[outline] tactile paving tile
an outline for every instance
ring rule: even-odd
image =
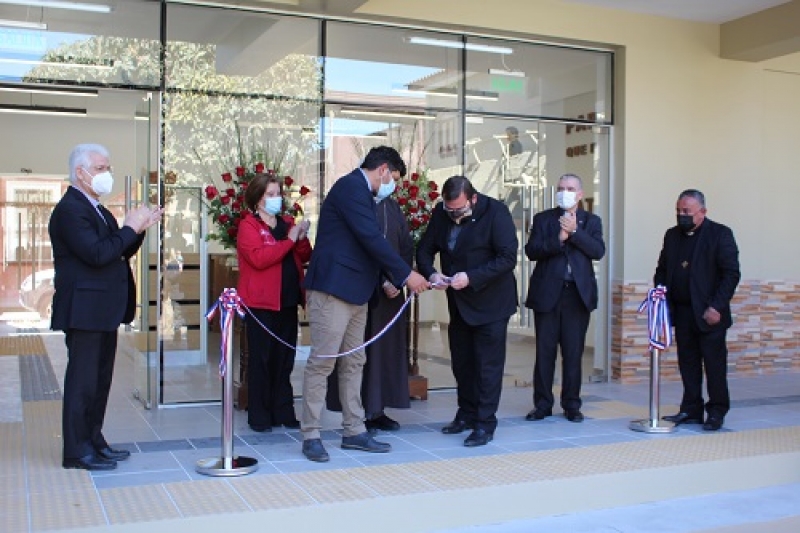
[[[320,503],[329,503],[362,500],[378,497],[378,493],[359,481],[353,480],[352,481],[320,485],[304,488],[314,500]]]
[[[183,516],[197,516],[244,512],[250,510],[245,502],[226,480],[204,480],[200,481],[190,481],[166,484],[165,488]]]
[[[441,490],[451,490],[472,488],[489,486],[495,484],[488,479],[477,474],[458,469],[452,467],[440,470],[438,472],[426,475],[419,475],[422,479]]]
[[[523,483],[541,481],[548,478],[543,473],[539,472],[532,468],[507,467],[488,471],[482,471],[477,474],[493,485],[506,485]]]
[[[341,470],[329,470],[295,473],[291,474],[292,480],[302,487],[305,488],[318,485],[338,483],[344,483],[354,481],[347,468]]]
[[[46,400],[62,400],[62,393],[59,384],[51,364],[49,356],[45,355],[30,355],[19,357],[19,366],[21,389],[21,397],[24,402]]]
[[[108,525],[96,491],[96,489],[75,491],[65,490],[30,494],[29,507],[31,518],[31,531],[47,531],[55,529],[77,529],[103,526]]]
[[[231,479],[230,484],[248,504],[255,511],[286,508],[310,505],[314,503],[314,499],[303,489],[293,482],[289,477],[280,475],[262,475],[260,476]]]
[[[111,525],[119,524],[163,520],[177,518],[181,516],[176,506],[171,501],[164,487],[160,485],[125,487],[102,490],[98,491],[109,522]]]
[[[389,496],[420,493],[425,492],[435,492],[437,488],[416,475],[406,472],[401,465],[384,465],[373,467],[359,468],[349,470],[352,476],[363,483],[382,496]]]
[[[37,355],[46,355],[47,351],[40,335],[21,335],[17,336],[8,336],[0,337],[0,356]]]

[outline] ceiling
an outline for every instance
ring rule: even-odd
[[[566,2],[592,5],[600,7],[686,20],[720,24],[789,2],[792,0],[561,0]]]

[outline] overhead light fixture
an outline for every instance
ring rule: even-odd
[[[0,4],[20,5],[33,7],[59,9],[81,11],[99,13],[110,13],[112,9],[109,5],[71,2],[56,0],[0,0]]]
[[[401,118],[410,119],[431,120],[435,120],[436,116],[429,115],[422,113],[407,113],[373,110],[351,109],[344,108],[340,111],[343,114],[380,117]]]
[[[487,71],[491,75],[496,75],[522,78],[526,77],[525,72],[521,71],[491,68]]]
[[[49,106],[22,105],[0,104],[0,113],[32,114],[37,115],[77,116],[86,116],[88,110],[77,108],[69,108]]]
[[[61,95],[70,96],[97,97],[99,92],[97,89],[74,88],[68,87],[52,87],[44,85],[24,85],[18,84],[0,83],[0,91],[5,92],[11,92],[31,94],[38,94]]]
[[[454,98],[459,96],[457,89],[444,87],[434,88],[424,88],[419,85],[411,84],[404,88],[392,89],[396,92],[400,92],[438,96],[452,97]],[[495,92],[467,89],[465,95],[466,99],[473,100],[497,101],[499,98],[499,94]]]
[[[507,55],[513,53],[513,49],[509,47],[471,43],[464,43],[460,41],[431,38],[414,36],[408,38],[407,42],[413,44],[460,49],[465,48],[468,50],[502,54]]]
[[[108,70],[114,68],[114,62],[109,60],[109,64],[85,64],[77,63],[57,62],[37,60],[6,58],[0,57],[0,63],[5,63],[9,64],[37,66],[58,67],[81,68],[88,68]]]
[[[0,27],[5,27],[25,29],[43,30],[47,30],[47,24],[43,23],[11,20],[0,19]]]

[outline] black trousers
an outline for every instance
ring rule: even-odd
[[[295,362],[295,349],[287,347],[266,332],[249,314],[246,322],[249,355],[248,366],[248,425],[267,427],[295,421],[296,417],[293,404],[293,390],[290,378]],[[297,307],[291,307],[277,311],[249,308],[261,323],[291,346],[297,346],[298,318]]]
[[[533,375],[534,383],[534,407],[544,410],[551,410],[554,404],[554,397],[552,392],[558,348],[560,345],[562,361],[562,376],[561,407],[565,410],[581,409],[582,404],[580,393],[582,378],[582,359],[590,314],[583,302],[574,283],[564,283],[556,308],[549,312],[534,312],[536,343],[536,358]]]
[[[672,314],[676,335],[678,363],[684,389],[680,410],[694,417],[701,417],[704,410],[710,415],[724,417],[730,409],[730,400],[727,379],[727,352],[726,337],[727,329],[722,327],[709,332],[703,332],[698,328],[691,305],[674,305]],[[704,368],[707,382],[708,401],[704,406],[703,389],[703,372]]]
[[[113,376],[117,342],[117,331],[104,332],[70,329],[65,332],[65,340],[68,351],[68,361],[65,375],[62,420],[63,444],[63,458],[72,459],[83,457],[108,445],[102,433],[102,429]]]
[[[491,432],[495,431],[497,424],[496,412],[498,408],[502,389],[502,381],[506,356],[506,346],[508,317],[486,324],[474,326],[467,324],[462,318],[455,305],[450,305],[450,322],[448,330],[452,369],[457,385],[458,410],[455,419],[474,423],[476,427]]]

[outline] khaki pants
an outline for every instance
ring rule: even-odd
[[[304,440],[320,438],[321,414],[325,404],[328,378],[338,361],[339,394],[342,407],[344,436],[354,436],[365,432],[364,413],[361,397],[362,376],[366,357],[364,349],[340,358],[321,358],[317,355],[331,355],[344,352],[363,344],[367,315],[367,305],[353,305],[324,292],[307,291],[307,309],[311,339],[311,352],[306,364],[303,382],[303,404],[301,430]]]

